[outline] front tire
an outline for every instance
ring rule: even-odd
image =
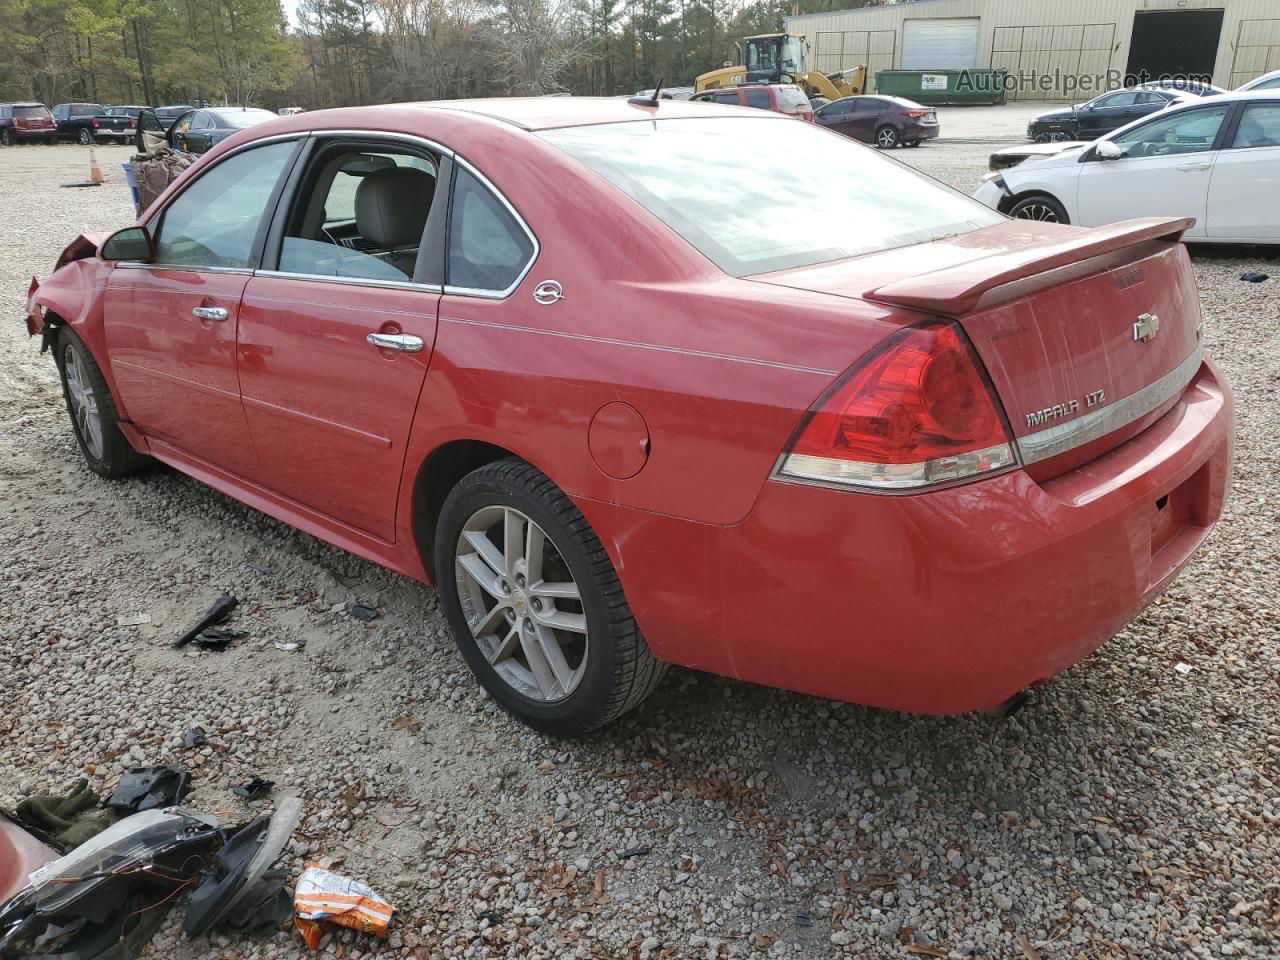
[[[1065,209],[1056,199],[1044,194],[1038,194],[1019,199],[1009,209],[1009,215],[1017,219],[1024,219],[1044,222],[1066,224],[1070,223],[1068,215]]]
[[[653,656],[639,631],[609,557],[581,512],[547,476],[526,462],[511,457],[479,468],[460,480],[444,501],[436,531],[434,562],[440,598],[460,652],[484,688],[507,711],[532,728],[554,736],[581,736],[614,720],[641,703],[655,689],[666,667]]]
[[[897,131],[893,127],[885,125],[878,128],[875,135],[876,145],[879,149],[891,149],[898,146],[900,141]]]
[[[68,411],[75,435],[88,466],[96,473],[108,479],[115,479],[137,473],[148,465],[151,459],[135,451],[118,427],[118,413],[105,378],[89,350],[75,332],[65,326],[60,330],[56,345],[56,358]]]

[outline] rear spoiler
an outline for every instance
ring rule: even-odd
[[[1196,221],[1192,218],[1145,218],[1129,220],[1095,229],[1055,232],[1052,239],[1040,238],[1024,247],[913,277],[892,282],[863,294],[866,299],[948,316],[957,316],[971,312],[977,305],[990,306],[1072,278],[1055,273],[1063,268],[1084,266],[1085,261],[1125,251],[1133,247],[1160,241],[1175,242]],[[1081,274],[1106,268],[1096,263],[1092,269],[1079,270]]]

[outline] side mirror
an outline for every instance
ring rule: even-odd
[[[1124,154],[1123,150],[1113,142],[1108,140],[1102,140],[1097,143],[1094,152],[1096,157],[1101,160],[1114,160],[1122,158]]]
[[[153,239],[145,226],[137,225],[121,229],[110,236],[99,249],[99,255],[102,259],[112,261],[132,261],[149,262],[155,259],[155,251]]]

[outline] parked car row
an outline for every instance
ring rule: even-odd
[[[795,116],[862,142],[888,149],[902,145],[914,147],[939,135],[940,127],[934,110],[909,100],[890,96],[851,96],[832,101],[820,98],[816,104],[795,84],[743,84],[703,92],[691,97],[692,101],[752,107]]]
[[[72,140],[87,145],[98,142],[141,143],[140,127],[149,127],[176,148],[199,154],[235,131],[277,116],[270,111],[244,107],[197,107],[190,104],[169,105],[153,108],[141,105],[103,105],[95,103],[60,103],[51,109],[39,102],[0,103],[0,144],[7,146],[27,142],[53,143],[59,140]],[[166,136],[176,125],[178,131],[171,139]]]

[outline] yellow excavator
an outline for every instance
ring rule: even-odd
[[[783,33],[748,36],[738,45],[740,56],[745,43],[745,64],[725,67],[699,75],[695,81],[695,92],[744,84],[767,83],[793,83],[801,87],[809,97],[823,97],[833,100],[862,93],[865,89],[866,69],[863,65],[829,74],[805,69],[806,42],[803,38]]]

